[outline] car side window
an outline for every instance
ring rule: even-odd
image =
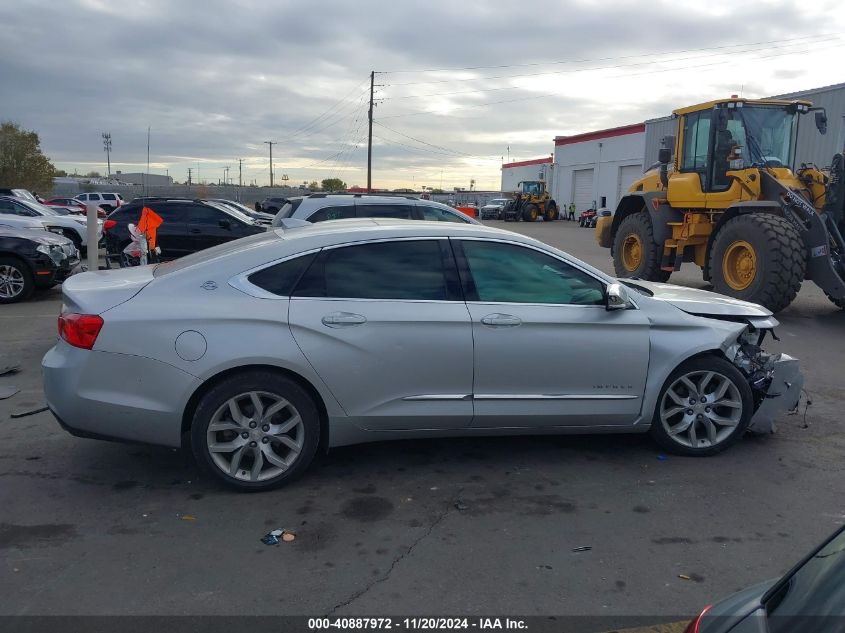
[[[268,267],[249,275],[248,280],[253,284],[271,293],[282,296],[290,296],[297,282],[316,256],[316,252],[306,255],[293,258]]]
[[[430,221],[441,221],[459,223],[469,223],[466,217],[462,218],[456,213],[436,207],[427,205],[422,205],[421,208],[423,216],[423,220]]]
[[[92,201],[99,201],[101,198],[99,194],[89,194],[89,199]]]
[[[356,204],[357,217],[412,219],[412,206],[409,204]]]
[[[102,197],[106,200],[110,200],[114,201],[116,199],[114,194],[103,194]]]
[[[0,213],[9,214],[18,214],[14,204],[6,200],[0,200]]]
[[[558,259],[532,249],[516,245],[494,242],[463,240],[461,244],[471,280],[466,289],[468,299],[486,302],[587,305],[604,305],[604,284],[590,275]]]
[[[353,205],[347,205],[345,206],[331,206],[325,207],[317,211],[307,218],[308,221],[313,223],[325,221],[355,217],[355,209]]]
[[[79,194],[77,198],[78,200],[82,201],[86,201],[87,199],[87,194]]]
[[[324,250],[302,277],[294,293],[298,297],[320,297],[343,298],[418,300],[448,300],[446,277],[440,243],[436,240],[402,240],[349,246]]]
[[[228,220],[232,221],[231,217],[214,208],[197,205],[188,207],[188,211],[187,222],[192,225],[214,226],[218,226],[221,220]]]

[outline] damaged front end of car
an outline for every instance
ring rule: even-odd
[[[746,319],[747,328],[725,352],[726,357],[742,372],[751,388],[754,399],[754,412],[748,430],[755,433],[774,433],[774,417],[797,407],[803,386],[803,378],[798,359],[783,353],[768,353],[762,349],[762,343],[769,333],[776,339],[773,328],[778,322],[772,317],[761,319]]]

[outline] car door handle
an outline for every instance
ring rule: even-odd
[[[494,313],[489,315],[484,316],[481,320],[482,324],[492,327],[513,327],[518,326],[522,323],[520,318],[509,314]]]
[[[321,319],[322,323],[328,327],[339,327],[359,325],[364,323],[368,320],[362,315],[345,312],[337,312],[325,316]]]

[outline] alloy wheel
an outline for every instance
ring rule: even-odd
[[[299,412],[289,401],[279,395],[263,391],[252,391],[232,397],[220,406],[212,417],[206,432],[206,445],[213,462],[223,473],[238,480],[252,482],[265,481],[276,477],[293,466],[302,451],[305,439],[305,428]]]
[[[742,419],[743,403],[739,388],[732,380],[719,372],[709,371],[693,371],[681,376],[672,383],[664,394],[660,404],[660,418],[663,428],[672,440],[683,446],[691,448],[707,448],[715,446],[729,438]]]
[[[0,268],[0,298],[7,299],[13,299],[19,296],[24,291],[25,283],[23,272],[19,269],[13,266],[3,264]]]

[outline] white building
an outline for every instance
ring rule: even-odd
[[[516,191],[519,182],[526,181],[545,181],[550,188],[549,182],[552,172],[552,157],[541,158],[504,164],[502,166],[501,187],[501,191],[506,194]]]
[[[642,176],[645,138],[645,124],[640,123],[565,137],[555,137],[552,195],[560,208],[564,208],[574,201],[579,212],[591,208],[606,207],[613,210],[632,182]]]

